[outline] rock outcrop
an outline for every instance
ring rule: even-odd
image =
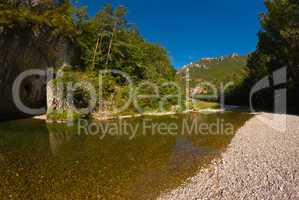
[[[16,106],[13,99],[13,94],[16,95],[16,91],[12,91],[14,82],[19,75],[23,72],[30,69],[38,69],[43,70],[46,74],[48,67],[58,67],[64,64],[73,64],[74,58],[76,57],[74,47],[70,41],[62,37],[52,36],[46,33],[40,33],[37,35],[30,30],[21,32],[13,31],[0,33],[0,97],[1,95],[0,104],[0,120],[7,119],[13,119],[29,115],[19,110]],[[20,98],[26,107],[37,108],[46,107],[47,103],[47,79],[46,75],[43,77],[36,75],[26,77],[22,83],[20,89]]]

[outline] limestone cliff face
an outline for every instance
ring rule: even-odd
[[[30,69],[40,69],[46,72],[49,67],[58,67],[64,64],[73,64],[72,62],[75,56],[75,52],[70,41],[60,37],[55,37],[45,33],[36,35],[29,31],[15,32],[17,31],[10,31],[12,32],[0,33],[0,98],[0,120],[26,116],[26,114],[17,109],[13,100],[13,91],[12,93],[13,84],[17,77],[23,72]],[[20,95],[22,102],[27,106],[31,108],[39,108],[47,105],[47,94],[46,90],[47,80],[46,76],[42,77],[34,75],[27,78],[21,83]]]

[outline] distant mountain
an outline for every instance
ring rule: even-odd
[[[247,56],[241,56],[235,53],[229,56],[225,56],[210,58],[203,58],[196,62],[185,65],[177,72],[177,75],[185,77],[186,71],[189,67],[190,73],[190,77],[192,85],[194,86],[203,81],[208,81],[216,84],[222,82],[241,80],[245,74],[245,69],[247,61]]]

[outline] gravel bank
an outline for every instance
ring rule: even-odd
[[[283,133],[273,129],[262,122],[256,116],[250,120],[239,130],[233,139],[227,151],[222,155],[222,159],[208,169],[202,170],[194,177],[189,180],[186,184],[175,190],[161,196],[159,199],[170,199],[174,200],[183,199],[224,199],[228,200],[239,199],[275,199],[279,200],[292,199],[292,200],[299,199],[299,117],[295,116],[287,116],[287,130]],[[263,113],[258,116],[266,117],[270,117],[274,115]]]

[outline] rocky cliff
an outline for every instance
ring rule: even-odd
[[[64,38],[50,35],[46,33],[35,34],[31,31],[25,31],[13,31],[2,33],[0,33],[0,111],[0,120],[22,117],[27,115],[16,108],[16,106],[13,100],[13,91],[12,93],[13,84],[17,77],[23,72],[30,69],[40,69],[46,72],[49,67],[58,67],[64,64],[73,64],[72,60],[76,57],[74,48],[70,41]],[[45,107],[47,103],[46,98],[46,92],[47,78],[46,76],[42,77],[36,75],[25,78],[22,82],[20,92],[20,98],[25,105],[31,108],[36,108]]]

